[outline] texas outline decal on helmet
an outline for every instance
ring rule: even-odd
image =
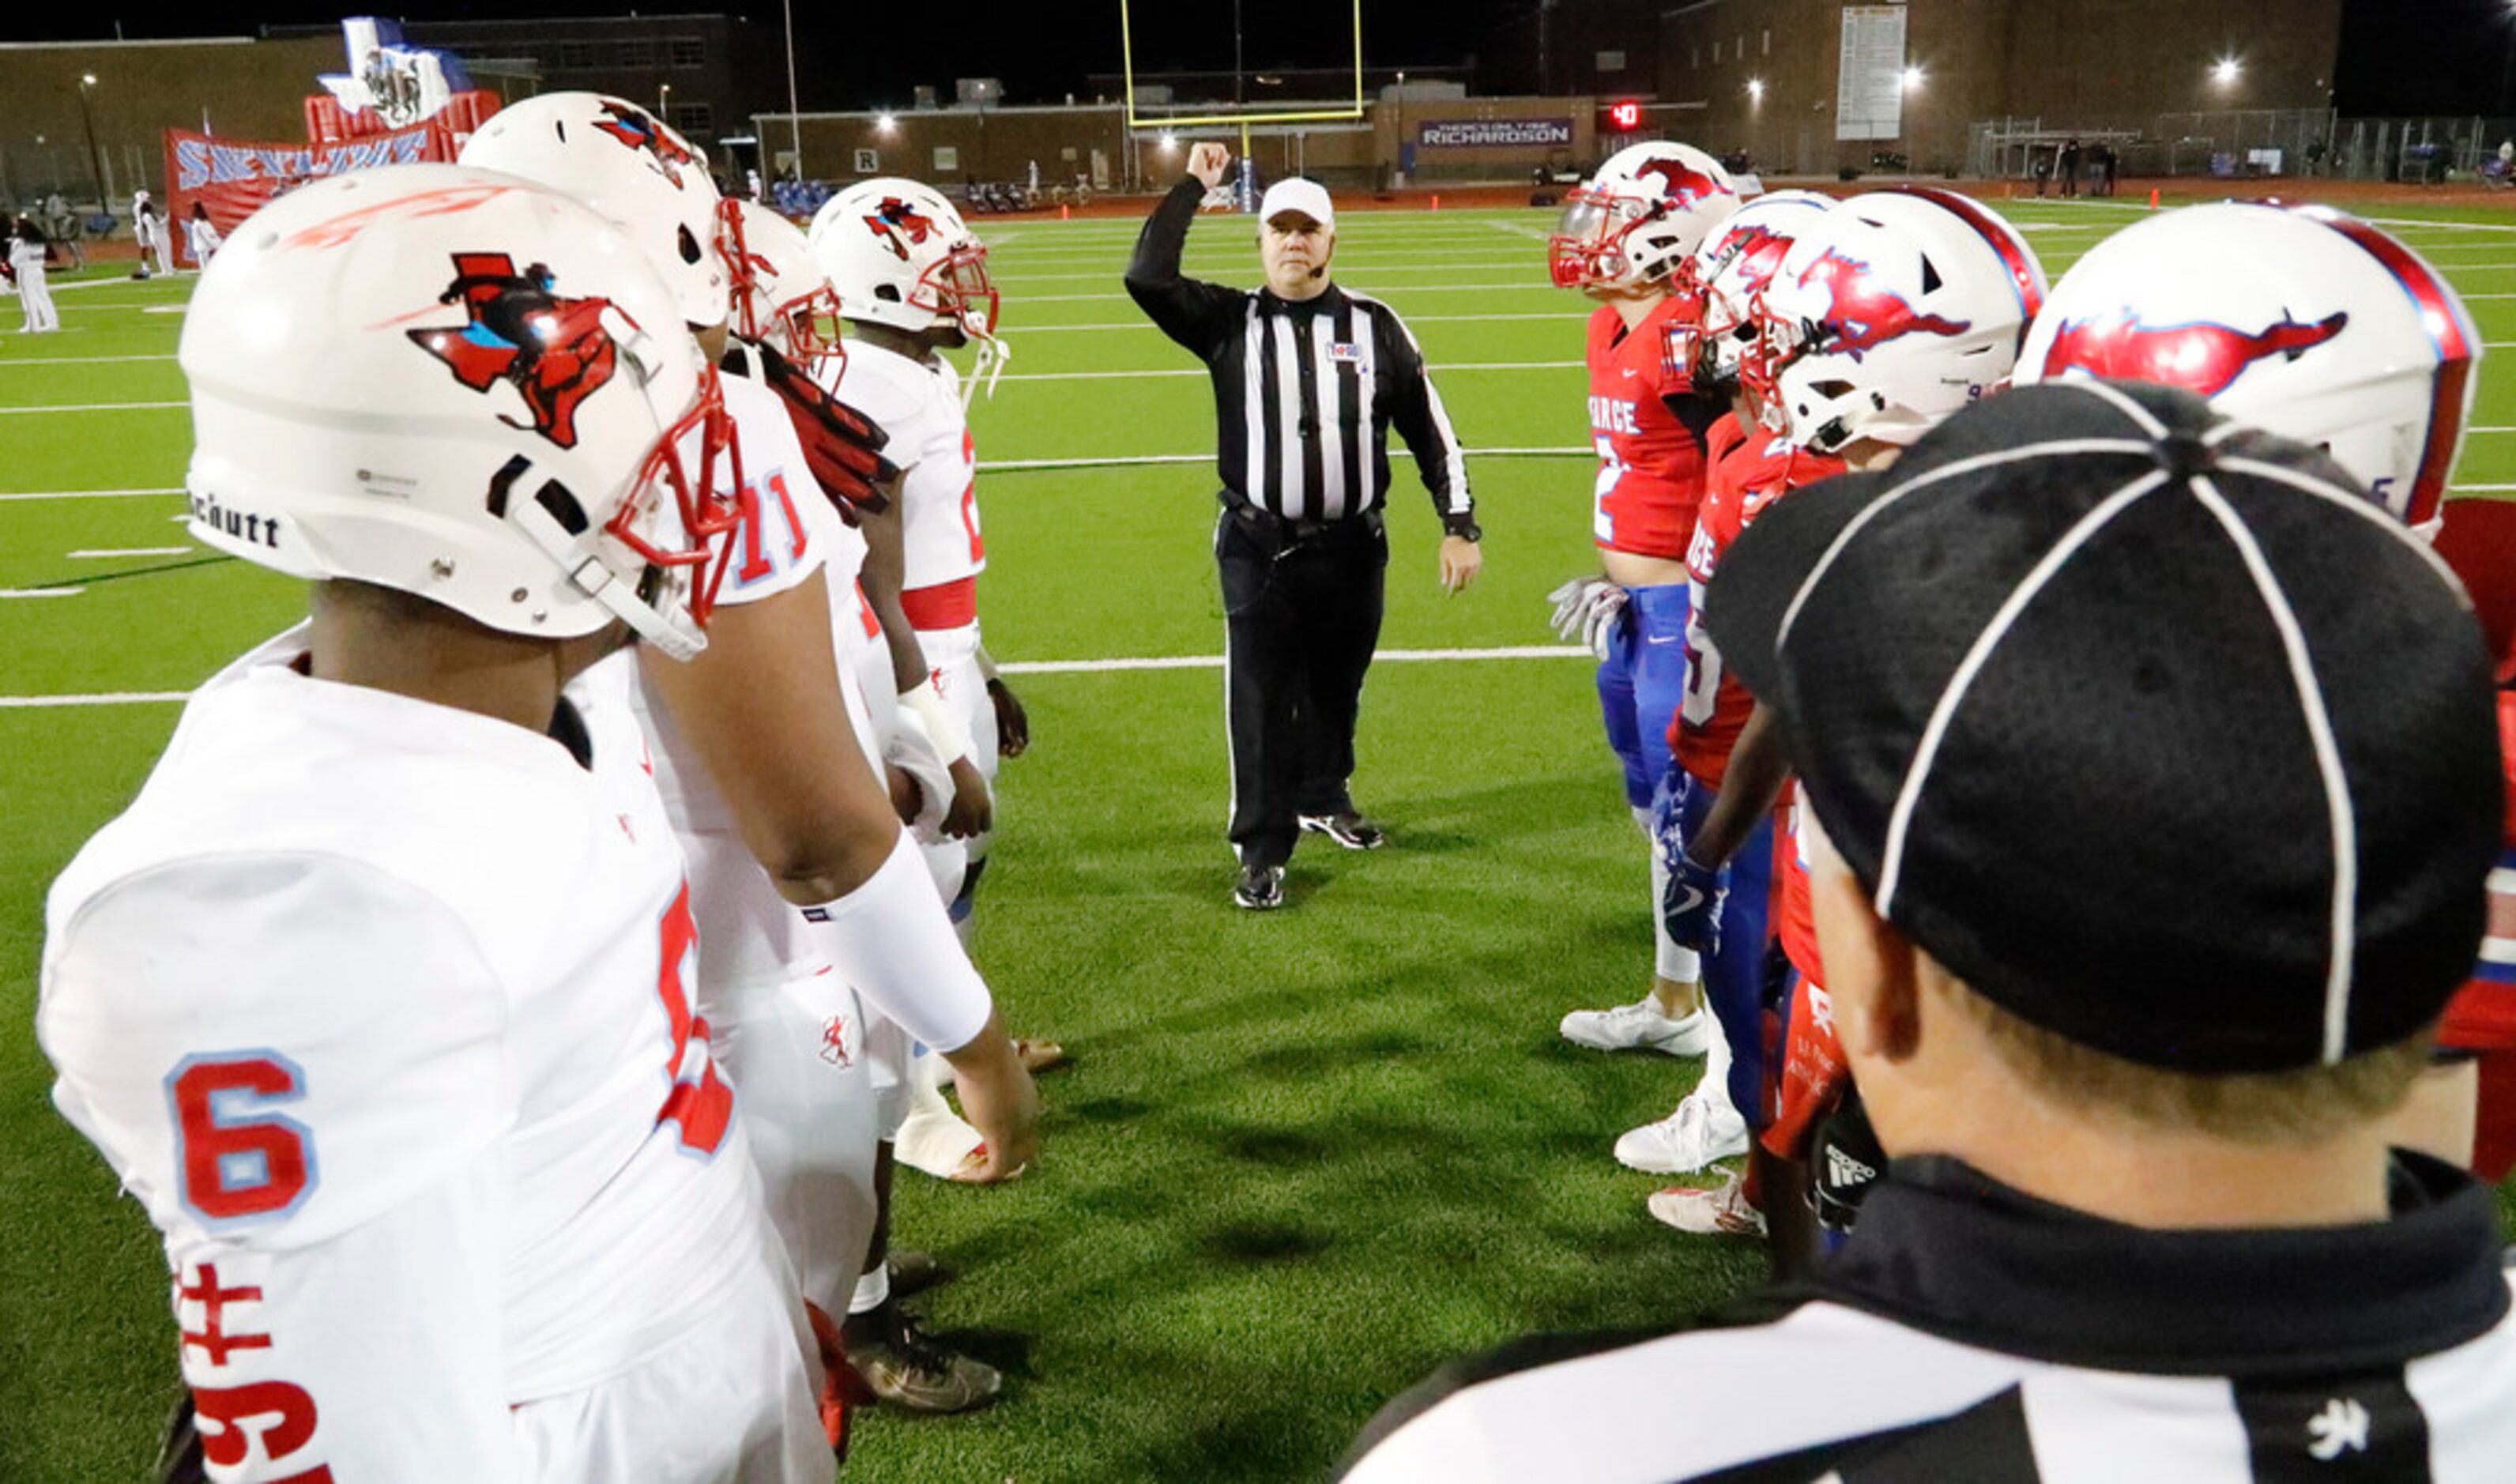
[[[595,127],[629,148],[652,155],[664,175],[677,187],[684,184],[680,168],[686,165],[695,167],[700,163],[695,155],[661,127],[656,119],[636,106],[616,100],[606,100],[602,111],[608,116],[597,120]]]
[[[512,427],[529,427],[564,449],[576,445],[575,412],[584,400],[610,380],[617,367],[618,346],[601,318],[612,301],[603,297],[567,298],[552,293],[553,275],[537,262],[519,275],[507,253],[454,253],[455,277],[440,298],[441,303],[462,303],[470,319],[466,325],[406,330],[407,338],[446,363],[460,384],[484,394],[500,379],[515,385],[531,415],[529,424],[500,414]]]
[[[2348,324],[2349,313],[2340,310],[2313,323],[2285,317],[2252,335],[2207,319],[2156,328],[2143,324],[2134,309],[2126,307],[2108,317],[2064,321],[2044,359],[2043,373],[2048,376],[2075,369],[2098,376],[2180,386],[2206,398],[2221,394],[2253,364],[2279,354],[2292,360],[2306,351],[2332,339]]]
[[[872,213],[865,214],[862,219],[878,240],[904,262],[910,259],[909,244],[923,244],[938,226],[934,220],[915,209],[910,203],[896,196],[886,196]]]
[[[1839,336],[1818,349],[1849,355],[1855,361],[1886,342],[1918,332],[1953,337],[1971,328],[1971,321],[1953,320],[1941,316],[1918,314],[1907,300],[1872,281],[1867,266],[1828,248],[1801,274],[1801,283],[1817,282],[1828,291],[1830,310],[1825,321],[1842,326]]]

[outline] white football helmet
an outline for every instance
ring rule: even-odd
[[[879,178],[859,183],[833,195],[818,212],[808,234],[812,251],[842,302],[846,318],[913,332],[949,322],[982,342],[994,340],[999,303],[986,272],[986,251],[948,200],[929,186],[901,178]]]
[[[1725,391],[1739,382],[1741,355],[1755,336],[1750,318],[1752,298],[1773,277],[1802,229],[1835,204],[1834,199],[1810,191],[1786,190],[1751,198],[1707,234],[1693,256],[1690,274],[1703,294],[1693,383],[1699,389]]]
[[[845,362],[839,332],[840,301],[812,252],[803,231],[768,205],[740,197],[726,197],[720,205],[720,248],[732,276],[732,323],[734,334],[751,343],[772,347],[820,381],[823,365]]]
[[[704,157],[680,134],[632,102],[590,92],[547,93],[513,104],[487,119],[461,149],[460,163],[522,177],[573,196],[621,229],[644,253],[674,292],[686,321],[704,330],[726,322],[729,303],[728,271],[717,249],[719,194]]]
[[[1712,229],[1740,208],[1740,196],[1726,170],[1713,157],[1690,146],[1666,141],[1633,145],[1610,157],[1592,179],[1571,191],[1557,230],[1548,244],[1550,276],[1556,286],[1594,289],[1636,288],[1670,279]]]
[[[2477,383],[2483,341],[2453,288],[2414,252],[2375,227],[2323,207],[2225,202],[2180,209],[2146,218],[2100,242],[2066,275],[2029,335],[2017,373],[2020,384],[2086,375],[2167,383],[2196,392],[2232,418],[2327,449],[2382,503],[2416,526],[2434,517],[2454,460]]]
[[[193,534],[220,550],[305,579],[349,578],[418,594],[498,631],[554,639],[591,635],[616,616],[676,658],[695,653],[740,511],[713,475],[732,439],[714,372],[645,257],[600,216],[568,197],[512,177],[450,165],[413,163],[322,179],[275,199],[242,224],[202,275],[182,329],[179,360],[189,384],[195,442],[188,476]]]
[[[1859,438],[1904,446],[1968,403],[2006,388],[2028,324],[2042,303],[2047,284],[2040,265],[2018,232],[1969,197],[1933,188],[1906,188],[1854,196],[1807,223],[1768,285],[1754,298],[1755,340],[1740,364],[1767,426],[1813,451],[1834,453]]]

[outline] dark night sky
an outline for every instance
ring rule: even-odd
[[[946,88],[954,76],[998,76],[1014,102],[1044,101],[1086,88],[1085,74],[1117,69],[1117,0],[986,0],[944,8],[881,0],[804,0],[796,6],[797,34],[808,101],[829,107],[905,102],[908,83],[931,82]],[[2346,0],[2336,104],[2348,115],[2516,111],[2516,71],[2510,65],[2516,35],[2509,0]],[[1365,0],[1365,56],[1373,66],[1455,64],[1493,41],[1497,30],[1535,9],[1536,0]],[[1248,64],[1253,69],[1318,60],[1333,64],[1344,31],[1347,0],[1246,0]],[[1139,56],[1139,65],[1229,65],[1229,7],[1204,0],[1147,0],[1136,7],[1140,46],[1162,55]],[[126,23],[127,35],[240,34],[270,23],[331,23],[344,13],[340,5],[212,2]],[[398,8],[407,19],[620,14],[620,0],[480,0]],[[18,5],[0,20],[0,40],[66,39],[112,34],[77,7]],[[1291,38],[1304,30],[1337,39],[1323,59],[1290,56]],[[755,2],[730,8],[775,24],[778,11]],[[708,10],[706,0],[669,8]]]
[[[938,83],[947,95],[955,76],[999,76],[1015,103],[1057,101],[1067,90],[1084,92],[1086,73],[1119,71],[1118,0],[990,0],[941,6],[909,0],[795,0],[794,13],[800,68],[808,79],[802,87],[809,107],[818,92],[822,107],[906,102],[910,82]],[[620,15],[631,9],[619,0],[476,0],[472,3],[381,5],[364,12],[325,5],[212,0],[179,12],[161,11],[123,23],[129,37],[250,33],[267,24],[335,24],[344,14],[399,15],[403,20]],[[1533,11],[1537,0],[1364,0],[1365,58],[1374,66],[1456,64],[1496,25]],[[1246,0],[1244,43],[1249,68],[1349,61],[1351,0]],[[1139,65],[1230,66],[1232,7],[1209,0],[1141,0],[1134,4]],[[16,6],[0,17],[0,40],[60,40],[111,35],[113,22],[72,6]],[[781,21],[777,0],[686,0],[639,9],[649,14],[729,11],[775,26]]]

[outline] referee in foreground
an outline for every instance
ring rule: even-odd
[[[1387,548],[1382,512],[1391,478],[1385,438],[1393,424],[1406,442],[1445,529],[1438,571],[1446,591],[1465,589],[1481,569],[1480,536],[1460,447],[1412,337],[1387,305],[1338,288],[1327,276],[1335,242],[1333,209],[1325,189],[1303,178],[1279,181],[1261,200],[1259,245],[1267,287],[1253,292],[1183,277],[1179,262],[1202,196],[1221,182],[1231,157],[1224,146],[1194,146],[1187,175],[1160,202],[1140,236],[1125,281],[1130,294],[1161,330],[1207,363],[1215,395],[1222,506],[1215,542],[1227,617],[1226,688],[1233,788],[1229,834],[1241,867],[1234,898],[1244,909],[1280,907],[1283,869],[1301,830],[1320,832],[1350,850],[1380,846],[1385,834],[1356,809],[1349,790],[1361,689],[1380,631]]]
[[[1637,1479],[2074,1481],[2503,1480],[2516,1476],[2516,1331],[2491,1194],[2446,1163],[2386,1148],[2383,1122],[2426,1065],[2436,1021],[2476,955],[2501,799],[2491,660],[2469,606],[2430,553],[2317,451],[2228,426],[2188,394],[2103,382],[2024,388],[1957,414],[1887,470],[1825,481],[1782,499],[1740,538],[1709,587],[1703,621],[1747,687],[1780,712],[1802,787],[1816,924],[1840,1039],[1890,1164],[1849,1239],[1805,1288],[1779,1291],[1693,1334],[1525,1345],[1409,1394],[1376,1420],[1349,1480]]]

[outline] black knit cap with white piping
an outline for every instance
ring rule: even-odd
[[[2326,1064],[2411,1037],[2438,1016],[2474,962],[2499,832],[2501,782],[2490,656],[2460,588],[2431,551],[2318,451],[2219,419],[2199,398],[2156,387],[2081,381],[2021,389],[1971,407],[1919,440],[1890,470],[1836,478],[1792,493],[1761,516],[1725,558],[1705,599],[1705,624],[1732,670],[1782,717],[1793,763],[1823,826],[1884,917],[1979,993],[2029,1022],[2133,1062],[2198,1073],[2264,1072]]]

